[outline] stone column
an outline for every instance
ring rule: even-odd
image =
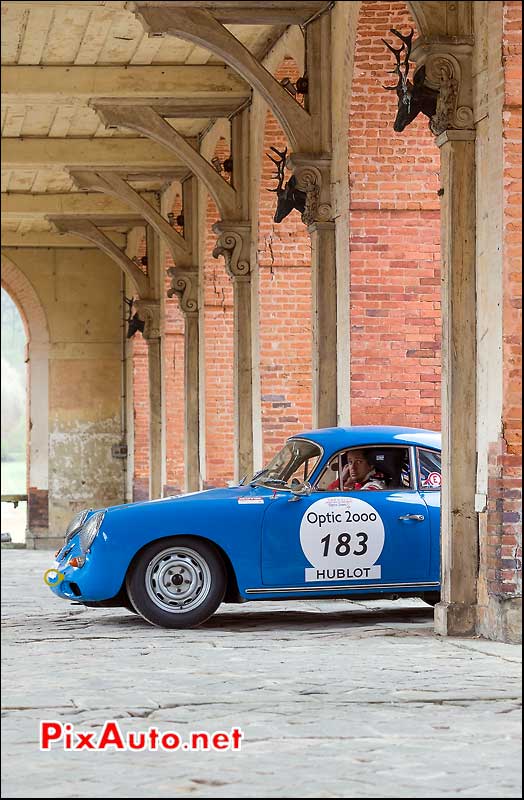
[[[200,487],[199,410],[199,318],[198,291],[198,271],[172,267],[167,271],[171,278],[171,286],[167,297],[178,296],[180,307],[184,315],[185,325],[184,347],[185,399],[184,417],[185,423],[185,457],[186,487],[188,491],[198,491]]]
[[[435,611],[435,631],[444,635],[466,635],[475,633],[476,616],[478,561],[478,521],[475,508],[476,472],[476,295],[475,262],[475,136],[473,131],[447,130],[436,139],[441,151],[441,181],[443,190],[441,212],[442,301],[443,336],[442,343],[442,394],[443,476],[441,520],[441,557],[442,599]]]
[[[337,425],[337,315],[336,292],[337,285],[335,243],[335,222],[316,222],[308,228],[311,237],[312,255],[311,274],[313,307],[312,311],[313,401],[314,416],[312,424],[316,427],[328,427]]]
[[[218,234],[217,244],[213,252],[214,258],[224,255],[227,271],[233,281],[234,307],[234,406],[235,428],[235,480],[253,472],[253,410],[252,319],[250,246],[251,224],[247,222],[237,223],[218,222],[213,227],[213,231]]]
[[[430,129],[436,135],[441,157],[442,363],[442,437],[443,481],[441,503],[441,601],[435,609],[435,631],[443,635],[471,635],[476,632],[477,614],[478,540],[478,520],[475,508],[476,474],[476,429],[477,419],[476,396],[476,202],[475,133],[472,106],[472,41],[455,38],[451,41],[420,41],[412,53],[418,67],[425,65],[425,83],[439,92],[435,114],[430,120]]]
[[[332,217],[330,174],[330,159],[317,159],[304,154],[293,154],[289,160],[289,166],[293,168],[298,188],[306,193],[306,205],[302,218],[311,236],[312,254],[311,272],[312,280],[312,312],[313,334],[312,350],[313,366],[313,427],[329,427],[338,425],[337,379],[337,276],[335,224]]]
[[[161,497],[162,491],[162,373],[161,354],[160,317],[160,302],[153,300],[138,300],[136,304],[138,313],[145,323],[143,335],[148,347],[149,406],[150,410],[149,435],[149,496],[151,500]]]

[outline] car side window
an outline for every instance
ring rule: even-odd
[[[419,448],[417,451],[418,471],[419,489],[426,491],[431,490],[440,491],[441,487],[441,454],[438,452]]]
[[[363,448],[352,448],[341,452],[334,456],[328,463],[316,484],[316,491],[327,492],[374,490],[396,490],[413,488],[410,460],[409,448],[399,447],[367,447]]]
[[[340,491],[339,480],[339,466],[340,460],[339,456],[336,456],[331,459],[318,480],[316,486],[316,491]]]

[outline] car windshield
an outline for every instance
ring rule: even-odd
[[[255,485],[270,485],[291,489],[308,480],[318,463],[321,456],[321,449],[317,444],[303,439],[293,439],[288,441],[282,449],[271,461],[266,467],[253,475],[249,482]]]

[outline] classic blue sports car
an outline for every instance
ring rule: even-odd
[[[125,606],[158,627],[193,628],[211,616],[221,603],[292,598],[336,598],[369,599],[417,596],[432,604],[438,601],[440,588],[440,495],[441,473],[440,434],[428,430],[372,426],[321,429],[292,436],[266,467],[234,486],[96,510],[81,511],[71,522],[53,568],[46,573],[46,581],[57,596],[92,606]]]

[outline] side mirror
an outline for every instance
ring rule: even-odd
[[[296,501],[302,497],[311,495],[312,491],[312,487],[310,483],[306,481],[297,485],[296,487],[291,487],[291,491],[293,495],[289,502]]]

